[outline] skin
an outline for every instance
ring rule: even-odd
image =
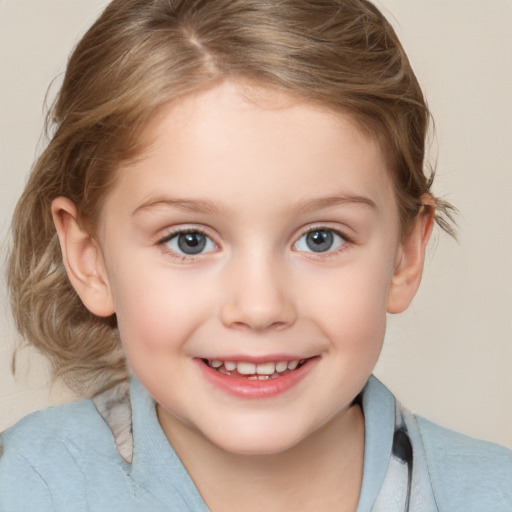
[[[407,308],[420,282],[425,248],[432,228],[432,216],[420,214],[405,237],[401,236],[396,198],[379,144],[357,129],[351,119],[271,89],[226,82],[210,90],[186,98],[165,108],[145,131],[150,147],[133,165],[120,169],[115,185],[104,203],[96,238],[80,228],[75,207],[66,197],[55,199],[52,209],[69,277],[86,306],[98,316],[116,313],[125,354],[132,370],[156,401],[159,421],[211,510],[285,510],[293,498],[294,510],[356,510],[362,474],[365,425],[360,407],[351,405],[374,368],[383,343],[387,312],[396,313]],[[226,360],[256,358],[282,359],[284,354],[290,359],[315,357],[315,362],[302,380],[285,392],[268,398],[248,399],[226,393],[205,379],[198,362],[202,358]],[[209,240],[204,253],[193,255],[180,254],[175,233],[180,229],[204,231]],[[315,228],[334,233],[334,245],[324,252],[312,252],[304,235]]]

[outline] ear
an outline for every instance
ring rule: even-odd
[[[422,275],[426,247],[432,231],[434,221],[435,199],[429,194],[424,194],[420,199],[422,205],[410,229],[401,241],[397,257],[397,262],[389,291],[387,309],[388,313],[401,313],[408,307],[418,290]]]
[[[104,317],[112,315],[115,311],[101,249],[90,233],[83,228],[78,220],[77,209],[72,201],[64,197],[57,197],[52,203],[51,209],[54,223],[58,234],[64,264],[71,283],[85,305],[93,314]]]

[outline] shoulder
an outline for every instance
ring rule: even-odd
[[[443,504],[443,510],[454,510],[477,511],[492,510],[496,512],[512,510],[512,451],[496,444],[471,438],[442,427],[420,417],[416,417],[424,447],[426,460],[434,493],[438,502]]]
[[[110,465],[120,459],[108,427],[104,422],[91,401],[81,401],[36,412],[24,418],[0,435],[0,510],[32,510],[36,506],[38,510],[53,510],[56,504],[55,500],[57,495],[63,496],[62,489],[68,488],[77,491],[88,474],[93,474],[98,461],[110,461]]]
[[[84,400],[35,412],[27,416],[1,434],[1,444],[4,454],[2,458],[11,453],[25,456],[30,460],[34,454],[39,454],[43,452],[53,452],[65,445],[78,447],[86,445],[92,441],[97,441],[101,445],[106,432],[105,425],[91,400]]]

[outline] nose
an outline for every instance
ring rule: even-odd
[[[289,284],[285,273],[272,258],[253,258],[249,261],[239,260],[227,273],[225,290],[226,294],[221,311],[221,317],[223,324],[231,328],[265,331],[271,329],[279,330],[293,325],[296,319],[296,311]]]

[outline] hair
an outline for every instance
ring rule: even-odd
[[[143,148],[142,130],[163,105],[232,78],[273,87],[350,115],[361,129],[375,137],[382,146],[395,189],[402,227],[406,228],[421,210],[421,197],[430,191],[433,173],[425,169],[425,144],[430,115],[420,87],[396,33],[376,7],[366,0],[113,0],[84,36],[70,55],[61,90],[47,117],[47,130],[53,132],[47,147],[35,164],[15,211],[12,224],[13,242],[8,268],[8,282],[15,322],[21,336],[50,359],[55,376],[62,376],[73,389],[100,389],[128,376],[114,315],[104,319],[88,312],[67,278],[50,210],[52,200],[61,195],[73,200],[78,210],[80,222],[93,232],[100,219],[102,201],[111,188],[119,165],[136,157]],[[435,220],[447,233],[454,234],[450,204],[436,198]]]

